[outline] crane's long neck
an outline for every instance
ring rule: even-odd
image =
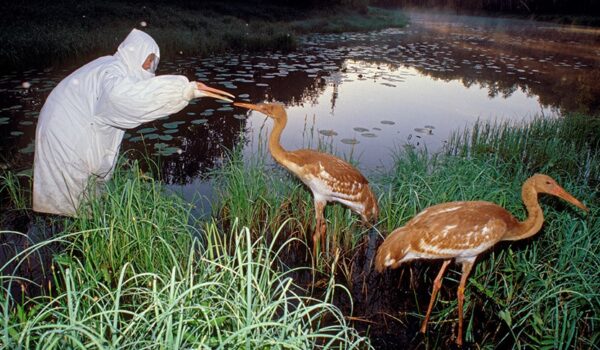
[[[274,118],[274,127],[270,135],[268,144],[270,152],[275,160],[282,164],[286,156],[287,151],[281,146],[280,141],[281,135],[287,123],[287,116],[284,111],[282,114],[278,115]]]
[[[520,222],[516,229],[505,236],[504,240],[519,240],[528,238],[536,234],[542,227],[544,220],[543,212],[538,201],[538,193],[534,188],[532,182],[526,181],[523,186],[522,191],[522,198],[528,212],[528,216],[524,221]]]

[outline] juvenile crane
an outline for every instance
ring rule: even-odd
[[[332,155],[308,149],[303,149],[292,151],[285,150],[280,143],[281,134],[287,123],[287,114],[282,104],[264,103],[256,104],[234,103],[234,105],[263,113],[274,120],[274,126],[269,138],[268,148],[271,154],[276,161],[297,177],[310,188],[313,194],[316,218],[316,224],[313,236],[313,251],[316,252],[318,241],[323,248],[326,231],[326,222],[323,214],[326,203],[333,201],[342,203],[361,216],[364,222],[374,222],[378,215],[378,207],[376,199],[370,188],[367,180],[358,170],[348,163]]]
[[[548,175],[536,174],[525,181],[522,187],[522,198],[529,216],[523,221],[519,221],[503,208],[491,202],[479,201],[450,202],[432,206],[422,211],[403,226],[393,231],[385,240],[379,248],[375,260],[375,268],[381,273],[386,267],[396,268],[405,262],[418,259],[444,259],[443,264],[435,280],[427,312],[420,331],[425,334],[427,325],[437,293],[441,286],[444,272],[452,259],[462,264],[462,273],[457,295],[458,301],[458,335],[455,343],[462,346],[462,334],[464,290],[465,284],[477,256],[501,241],[514,241],[528,238],[536,234],[541,228],[544,220],[543,213],[538,201],[538,193],[550,194],[561,198],[586,211],[589,209],[561,187]]]

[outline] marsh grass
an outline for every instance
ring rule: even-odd
[[[133,2],[60,0],[52,2],[12,2],[4,5],[4,13],[11,14],[0,19],[0,64],[3,68],[37,66],[60,62],[80,62],[104,55],[113,54],[119,44],[132,28],[140,28],[148,32],[159,43],[162,58],[171,58],[179,56],[205,56],[214,53],[274,50],[288,51],[296,48],[298,34],[313,32],[334,32],[354,30],[364,31],[406,25],[406,18],[391,10],[373,9],[366,14],[351,13],[347,11],[342,15],[330,15],[326,12],[309,12],[272,3],[218,2],[207,1],[192,3],[183,1],[166,3],[162,2],[137,3]]]
[[[326,291],[317,298],[295,285],[290,276],[295,271],[279,272],[279,259],[292,245],[309,241],[315,221],[311,193],[277,164],[271,164],[263,146],[262,153],[245,160],[239,150],[233,151],[221,169],[213,171],[218,199],[213,206],[213,221],[198,224],[189,218],[190,206],[167,194],[159,183],[141,172],[135,162],[118,171],[99,200],[89,203],[88,215],[72,221],[63,234],[46,242],[34,244],[11,262],[22,261],[46,244],[59,243],[65,248],[47,269],[53,274],[53,294],[17,301],[9,292],[5,283],[19,279],[3,269],[3,323],[2,344],[8,348],[97,346],[135,348],[159,346],[167,348],[338,348],[369,347],[331,303],[333,294],[351,291],[336,284],[336,272],[352,276],[352,255],[366,234],[354,215],[340,205],[329,205],[325,214],[328,221],[328,251],[339,252],[321,256],[319,270],[327,276]],[[385,174],[368,174],[379,197],[381,215],[378,229],[384,236],[428,206],[454,200],[487,200],[499,204],[522,220],[526,214],[519,194],[523,181],[537,171],[547,173],[592,210],[588,215],[554,197],[540,196],[546,220],[541,232],[526,241],[501,244],[479,258],[466,289],[465,339],[486,349],[501,346],[524,348],[596,348],[600,337],[600,228],[598,204],[599,163],[594,120],[577,117],[535,121],[527,124],[498,124],[481,122],[453,136],[445,153],[433,154],[409,147],[397,149],[394,168]],[[425,342],[432,347],[448,345],[455,332],[457,287],[460,267],[453,266],[446,275]],[[434,262],[422,262],[416,278],[431,287],[438,265]],[[408,310],[400,310],[393,316],[405,323]],[[425,308],[429,296],[414,295]],[[423,316],[425,309],[409,310],[408,314]]]
[[[1,304],[3,329],[0,342],[3,348],[44,349],[82,348],[86,347],[140,349],[154,348],[243,349],[340,349],[369,348],[368,341],[347,325],[342,313],[329,302],[333,294],[345,291],[330,278],[323,299],[298,295],[299,288],[289,276],[278,271],[278,256],[290,240],[285,239],[282,246],[273,246],[281,228],[273,232],[273,240],[253,239],[249,229],[233,222],[225,233],[213,222],[198,223],[190,222],[187,206],[178,198],[167,195],[160,184],[142,173],[135,162],[118,170],[105,192],[91,201],[80,217],[67,224],[63,233],[25,249],[0,268],[2,283]],[[58,243],[67,248],[55,255],[49,270],[54,287],[51,292],[37,297],[15,300],[9,291],[11,283],[21,282],[6,268],[20,263],[45,246]]]
[[[600,224],[597,219],[599,171],[597,120],[578,116],[556,119],[537,119],[530,123],[477,123],[471,128],[455,133],[444,153],[434,154],[408,146],[396,149],[393,170],[383,174],[368,174],[378,195],[381,212],[378,229],[384,235],[403,224],[426,207],[443,202],[465,200],[486,200],[499,204],[522,220],[527,215],[521,199],[521,187],[525,179],[537,172],[547,173],[592,209],[588,215],[556,198],[542,195],[540,199],[546,216],[546,223],[539,234],[527,241],[501,244],[479,258],[468,284],[465,312],[466,340],[489,348],[499,344],[518,347],[593,348],[600,337],[598,322],[600,311],[600,277],[597,273],[600,253]],[[246,162],[235,151],[221,173],[214,174],[222,181],[217,191],[221,197],[216,207],[227,212],[219,217],[229,220],[238,218],[254,232],[264,234],[274,229],[284,218],[296,221],[300,234],[286,232],[309,242],[314,218],[312,199],[307,189],[281,169],[265,162],[268,154],[258,155]],[[456,296],[460,267],[453,267],[446,276],[442,296],[438,299],[426,344],[439,347],[455,334]],[[350,212],[340,205],[329,205],[326,214],[328,225],[328,247],[342,247],[342,256],[350,257],[365,235]],[[417,277],[431,287],[438,268],[435,262],[424,263]],[[353,260],[339,259],[340,271],[352,276]],[[412,310],[422,317],[426,310]],[[423,307],[427,307],[428,295],[423,300]],[[321,260],[331,264],[331,256]]]

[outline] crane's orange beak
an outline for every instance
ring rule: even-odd
[[[227,92],[218,89],[212,88],[202,83],[196,82],[198,90],[204,95],[204,96],[226,101],[231,102],[232,102],[235,97],[235,96]]]
[[[269,115],[269,112],[264,109],[264,106],[260,105],[245,103],[235,102],[234,105],[235,106],[257,111],[262,113],[266,115]]]
[[[561,187],[558,187],[553,194],[565,200],[578,207],[587,212],[589,212],[589,209],[582,203]]]
[[[235,106],[257,111],[262,112],[261,107],[258,105],[247,103],[235,102],[234,105]]]

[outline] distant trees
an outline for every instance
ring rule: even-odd
[[[450,9],[470,11],[481,11],[510,13],[529,14],[567,14],[600,15],[600,1],[596,0],[371,0],[371,4],[383,6],[418,7],[427,8]]]
[[[469,12],[495,12],[538,15],[549,14],[571,14],[595,16],[600,16],[600,0],[229,0],[225,1],[219,0],[112,0],[116,2],[132,3],[144,6],[155,3],[170,4],[193,9],[210,8],[217,11],[235,8],[253,8],[257,10],[267,8],[279,7],[303,10],[335,8],[342,8],[366,12],[368,5],[396,7],[412,7],[454,10]],[[52,3],[61,3],[69,6],[81,3],[100,3],[104,0],[53,0]],[[29,0],[25,1],[32,6],[45,4],[48,0]]]

